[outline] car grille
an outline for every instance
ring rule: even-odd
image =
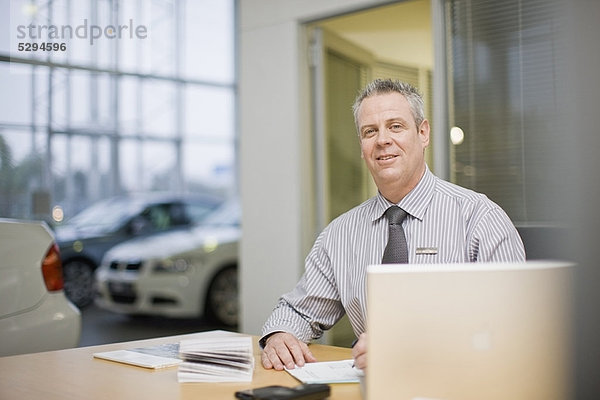
[[[110,271],[111,270],[117,270],[136,271],[140,271],[142,267],[142,262],[140,261],[130,262],[126,262],[112,261],[109,266]]]
[[[134,288],[133,284],[129,283],[117,282],[108,282],[108,288],[110,295],[112,299],[115,303],[126,304],[132,304],[136,301],[137,295]]]
[[[178,303],[176,299],[163,297],[159,297],[155,296],[156,297],[152,297],[151,302],[154,305],[160,306],[161,305],[175,305]]]
[[[121,295],[111,294],[112,301],[116,303],[123,304],[132,304],[136,301],[136,296],[134,295],[129,296],[125,295]]]

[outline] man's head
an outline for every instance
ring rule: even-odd
[[[361,148],[361,154],[379,190],[389,201],[397,203],[417,185],[425,170],[424,150],[429,143],[429,124],[423,115],[423,101],[416,89],[409,84],[387,80],[376,80],[367,86],[357,99],[353,107]]]
[[[352,107],[354,119],[357,129],[358,134],[360,135],[358,123],[358,111],[364,99],[375,95],[396,92],[404,96],[408,102],[410,106],[416,126],[419,126],[425,118],[424,115],[424,102],[422,96],[415,87],[407,83],[395,80],[387,79],[376,79],[366,86],[357,97]]]

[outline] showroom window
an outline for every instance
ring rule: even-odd
[[[146,191],[195,192],[210,191],[228,194],[236,188],[235,158],[236,138],[235,0],[157,0],[152,2],[135,0],[64,0],[44,1],[16,0],[0,4],[0,21],[11,33],[0,37],[0,205],[0,217],[50,220],[53,208],[58,208],[57,218],[67,218],[97,200],[124,193]]]

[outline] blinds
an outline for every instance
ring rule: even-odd
[[[465,133],[463,144],[451,145],[451,177],[455,183],[484,193],[503,207],[516,223],[552,222],[553,193],[561,188],[556,180],[560,166],[553,161],[552,155],[559,151],[562,138],[560,98],[557,89],[558,61],[556,57],[560,44],[557,39],[560,28],[556,0],[448,0],[446,3],[450,125],[460,127]]]

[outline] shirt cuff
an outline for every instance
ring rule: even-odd
[[[285,331],[277,330],[276,331],[272,331],[268,333],[263,335],[259,340],[259,342],[258,342],[261,349],[265,349],[264,348],[266,344],[266,340],[271,336],[276,333],[282,332],[286,332]]]

